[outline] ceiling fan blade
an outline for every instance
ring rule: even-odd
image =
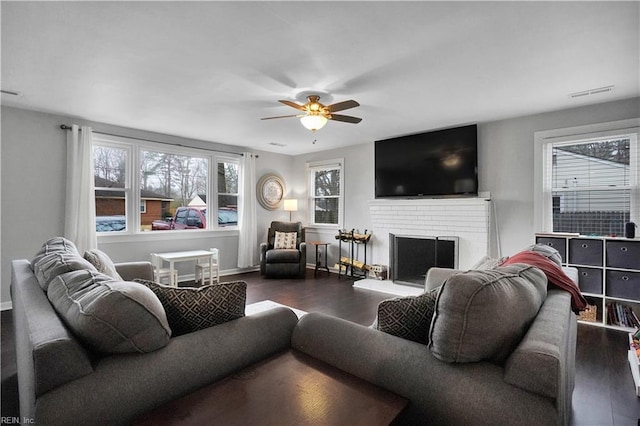
[[[356,124],[362,121],[362,118],[355,117],[351,116],[335,114],[331,114],[330,117],[331,120],[344,122]]]
[[[270,117],[266,117],[260,119],[262,120],[266,120],[284,118],[297,117],[301,117],[302,115],[295,114],[293,115],[276,116]]]
[[[278,101],[286,105],[302,111],[306,111],[305,110],[304,106],[303,106],[287,100],[280,100]]]
[[[336,103],[335,103],[326,107],[330,112],[335,112],[344,110],[360,106],[360,105],[357,101],[353,100],[346,100],[348,101],[344,101]]]

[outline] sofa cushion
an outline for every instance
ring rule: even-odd
[[[294,249],[275,249],[266,251],[266,263],[299,263],[301,254],[300,250]]]
[[[246,297],[246,282],[242,281],[229,282],[209,285],[195,288],[191,287],[173,287],[146,280],[136,279],[135,281],[151,289],[158,297],[165,309],[169,324],[175,336],[189,333],[233,320],[244,316]]]
[[[51,281],[47,293],[49,300],[68,327],[86,344],[95,351],[108,354],[134,352],[151,352],[164,346],[168,343],[171,333],[163,307],[152,291],[134,282],[117,281],[106,275],[93,270],[78,270],[59,275]]]
[[[405,339],[427,344],[429,331],[434,312],[436,300],[440,288],[438,287],[419,295],[391,299],[380,302],[378,306],[377,324],[376,329]]]
[[[473,270],[453,275],[443,284],[437,299],[434,317],[431,323],[429,348],[434,356],[443,361],[450,362],[472,362],[487,360],[501,364],[518,344],[524,335],[546,297],[547,283],[545,275],[538,269],[526,264],[515,264],[490,270]]]
[[[84,253],[84,258],[92,264],[98,271],[111,277],[117,280],[122,281],[123,279],[118,273],[115,266],[113,262],[107,254],[102,251],[98,249],[92,249]]]
[[[296,249],[297,232],[283,232],[275,231],[274,249]]]
[[[72,271],[83,270],[87,270],[97,272],[96,268],[89,262],[83,258],[76,252],[55,251],[42,257],[33,265],[34,273],[42,289],[46,292],[51,281],[59,275]]]
[[[55,237],[46,241],[34,256],[31,261],[32,270],[36,271],[34,268],[40,259],[47,255],[52,253],[61,252],[75,254],[79,254],[77,249],[74,243],[67,239],[63,237]]]

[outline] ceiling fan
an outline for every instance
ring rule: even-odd
[[[296,117],[300,118],[302,125],[313,132],[321,128],[330,120],[356,124],[362,120],[361,118],[339,114],[333,114],[336,112],[360,106],[360,104],[354,100],[350,100],[339,102],[326,106],[319,102],[320,96],[310,94],[307,98],[308,102],[303,105],[298,104],[294,102],[286,100],[280,100],[278,101],[305,113],[299,114],[269,117],[262,118],[261,120]]]

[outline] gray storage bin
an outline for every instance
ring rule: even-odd
[[[621,271],[613,270],[607,270],[606,275],[606,295],[612,297],[636,300],[640,299],[640,272]]]
[[[603,266],[603,241],[601,240],[584,238],[574,238],[569,240],[569,263],[573,265],[580,265]]]
[[[546,245],[556,249],[560,254],[562,259],[562,263],[567,263],[566,248],[566,238],[542,237],[538,236],[536,239],[536,243]]]
[[[582,292],[594,294],[602,294],[603,290],[602,285],[602,280],[603,278],[601,269],[578,267],[579,288]]]
[[[640,241],[627,240],[613,241],[608,240],[606,243],[606,261],[607,267],[630,269],[640,269]]]

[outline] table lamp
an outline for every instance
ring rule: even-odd
[[[284,211],[289,211],[290,215],[290,221],[292,221],[292,213],[290,212],[296,211],[298,210],[297,203],[297,199],[284,199]]]

